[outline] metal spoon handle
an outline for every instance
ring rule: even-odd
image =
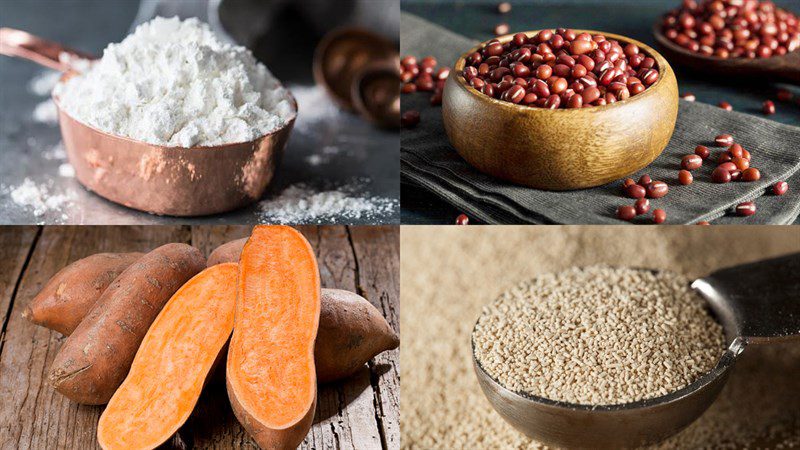
[[[767,342],[775,339],[794,338],[800,337],[800,252],[776,258],[732,267],[717,271],[692,283],[692,287],[708,300],[726,330],[732,330],[749,343]]]
[[[0,28],[0,54],[13,57],[18,57],[26,59],[46,67],[63,72],[70,70],[70,66],[66,62],[62,62],[60,58],[61,53],[67,53],[85,59],[94,59],[93,55],[68,48],[58,43],[44,39],[21,30],[10,28]]]

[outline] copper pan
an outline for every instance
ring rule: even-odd
[[[59,121],[62,137],[69,161],[74,168],[79,182],[102,197],[128,207],[159,215],[196,216],[225,212],[239,208],[259,199],[274,176],[284,148],[293,127],[296,115],[277,130],[251,141],[217,146],[187,148],[159,146],[103,132],[72,118],[59,107]],[[58,60],[63,51],[86,59],[87,55],[18,30],[0,28],[0,54],[25,58],[50,68],[65,72],[61,81],[74,74],[66,64]],[[297,103],[290,93],[290,98],[296,112]],[[58,107],[58,99],[53,98]]]

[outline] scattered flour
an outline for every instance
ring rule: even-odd
[[[275,197],[261,202],[259,208],[261,212],[261,221],[265,223],[330,223],[332,219],[345,221],[374,218],[394,212],[399,207],[398,200],[381,197],[358,197],[352,196],[352,187],[346,186],[336,190],[318,191],[302,183],[289,186]]]
[[[60,140],[57,144],[42,153],[42,157],[46,160],[65,160],[67,157],[66,152],[61,141]]]
[[[275,130],[296,114],[288,92],[263,64],[259,63],[246,48],[223,43],[214,35],[209,26],[194,18],[182,21],[175,17],[168,19],[158,17],[137,27],[134,33],[118,44],[111,44],[105,49],[103,58],[83,73],[55,86],[60,106],[74,118],[104,131],[157,145],[189,147],[218,145],[251,140]]]
[[[50,212],[59,212],[64,207],[69,205],[76,197],[74,192],[70,192],[57,194],[51,192],[53,185],[52,181],[45,184],[37,184],[29,178],[26,178],[21,185],[14,187],[5,187],[4,191],[8,192],[13,202],[20,206],[30,208],[36,217],[41,217]]]
[[[64,163],[59,166],[59,175],[62,177],[70,178],[74,178],[75,176],[75,170],[73,166],[68,163]]]
[[[52,99],[48,99],[39,103],[35,108],[32,115],[34,121],[38,123],[42,123],[50,125],[56,125],[58,122],[58,112],[55,104]]]
[[[53,89],[57,84],[61,76],[61,72],[50,70],[45,70],[30,80],[28,86],[29,91],[40,97],[49,96]]]
[[[311,86],[301,85],[296,86],[292,86],[292,92],[297,102],[300,113],[294,127],[294,131],[301,134],[307,134],[315,132],[320,125],[324,123],[338,123],[337,118],[344,113],[334,104],[330,97],[322,87],[315,85]]]
[[[58,83],[62,73],[58,71],[49,70],[45,70],[30,80],[28,84],[29,91],[34,94],[41,97],[49,96]],[[32,117],[35,122],[51,125],[56,125],[58,122],[58,115],[56,106],[52,99],[48,98],[37,105],[32,113]],[[88,70],[91,66],[91,61],[77,57],[68,53],[62,52],[59,56],[60,61],[68,65],[74,70],[78,72],[82,72]]]
[[[329,163],[338,155],[341,153],[340,148],[335,146],[323,146],[321,153],[317,153],[306,156],[305,160],[309,165],[313,166],[317,166]]]

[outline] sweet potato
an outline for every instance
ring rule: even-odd
[[[234,263],[224,263],[206,269],[184,284],[170,299],[148,330],[137,352],[127,377],[111,399],[100,419],[97,433],[99,445],[105,450],[155,448],[170,438],[188,418],[194,408],[215,361],[224,347],[233,329],[238,266]]]
[[[49,328],[67,336],[75,329],[105,290],[119,274],[141,257],[143,253],[99,253],[73,262],[56,273],[26,307],[21,315],[35,324]]]
[[[186,244],[173,243],[162,246],[148,253],[125,270],[106,290],[86,317],[66,340],[56,357],[50,370],[49,381],[59,392],[76,402],[87,404],[104,404],[108,402],[127,374],[140,343],[152,322],[172,295],[187,281],[202,270],[206,262],[200,251]]]
[[[399,338],[379,311],[369,301],[352,292],[336,289],[322,289],[320,324],[315,350],[315,360],[318,382],[330,382],[350,376],[376,355],[385,351],[399,347]]]
[[[239,279],[234,328],[229,348],[226,369],[227,392],[235,415],[245,429],[262,449],[294,449],[303,441],[311,426],[315,412],[317,388],[314,360],[314,344],[317,334],[320,311],[320,276],[313,250],[302,234],[287,226],[257,226],[244,247],[239,264]]]
[[[231,241],[221,245],[212,251],[208,258],[207,264],[209,267],[220,263],[229,262],[234,262],[238,263],[242,250],[248,238],[242,238],[237,240]]]
[[[336,289],[322,289],[320,324],[315,350],[315,360],[318,382],[330,382],[348,377],[378,354],[399,347],[399,338],[377,308],[364,298],[354,293]],[[244,238],[226,243],[214,250],[209,257],[209,264],[225,262],[238,262],[242,249],[248,239]]]

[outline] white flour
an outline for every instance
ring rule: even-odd
[[[41,217],[50,212],[60,212],[62,208],[72,203],[76,196],[74,192],[70,192],[57,194],[51,192],[53,185],[52,179],[48,184],[37,185],[34,181],[26,177],[21,185],[13,187],[4,187],[3,190],[8,192],[13,202],[20,206],[30,208],[36,217]],[[66,217],[62,213],[62,219]]]
[[[288,93],[263,64],[257,62],[249,50],[220,42],[208,26],[194,18],[183,21],[158,17],[139,26],[134,33],[118,44],[110,44],[105,50],[102,59],[84,73],[56,86],[56,91],[61,107],[74,118],[104,131],[157,145],[189,147],[218,145],[251,140],[275,130],[296,114]]]
[[[346,222],[352,220],[376,218],[394,212],[398,206],[398,199],[392,199],[381,197],[355,197],[350,194],[352,187],[345,186],[340,189],[320,192],[311,188],[304,184],[300,183],[288,187],[275,197],[261,202],[259,208],[261,212],[261,223],[327,223],[336,218]]]

